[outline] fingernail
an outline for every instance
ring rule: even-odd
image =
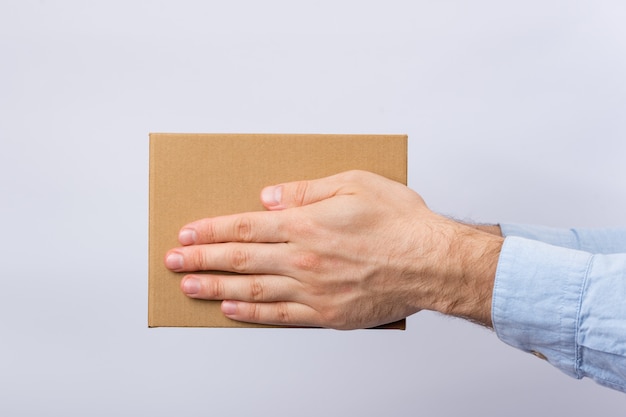
[[[201,287],[200,280],[195,277],[191,276],[187,276],[183,282],[182,287],[183,292],[188,295],[194,295],[200,292]]]
[[[272,187],[267,187],[262,190],[261,198],[264,203],[269,206],[276,206],[281,203],[282,195],[282,186],[270,186]]]
[[[237,306],[235,302],[231,301],[223,301],[221,305],[221,308],[222,312],[226,315],[232,315],[236,313],[237,311]]]
[[[181,254],[177,253],[172,253],[167,256],[165,263],[167,268],[171,270],[178,270],[182,269],[183,265],[183,257]]]
[[[180,243],[184,245],[188,245],[193,244],[196,242],[197,236],[195,230],[191,229],[183,229],[179,232],[179,236],[178,238]]]

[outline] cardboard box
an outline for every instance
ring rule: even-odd
[[[164,255],[169,249],[179,246],[177,238],[179,229],[184,225],[197,219],[241,212],[264,210],[259,199],[259,193],[264,186],[298,180],[319,178],[353,169],[368,170],[405,184],[407,179],[407,137],[403,135],[309,135],[267,134],[176,134],[154,133],[150,135],[149,249],[149,274],[148,325],[152,327],[168,326],[184,327],[273,327],[238,322],[228,319],[221,313],[219,301],[207,301],[188,298],[180,290],[180,280],[184,274],[171,272],[164,267]],[[403,320],[383,327],[404,329],[405,324]]]

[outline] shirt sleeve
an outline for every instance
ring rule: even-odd
[[[500,226],[503,236],[515,236],[522,237],[547,243],[554,245],[572,249],[576,249],[592,253],[626,253],[626,228],[600,228],[596,229],[590,228],[578,228],[564,229],[533,225],[509,224],[501,224]]]
[[[510,234],[505,239],[499,259],[493,293],[492,316],[495,331],[499,338],[506,343],[545,359],[567,374],[577,378],[589,377],[604,385],[626,392],[626,254],[594,254],[590,252],[571,248],[592,245],[598,250],[613,251],[620,246],[611,244],[604,245],[595,238],[581,245],[580,236],[567,232],[542,235],[543,241],[528,239],[537,235],[525,233],[526,237],[521,237]],[[511,230],[504,228],[502,232],[506,234]]]

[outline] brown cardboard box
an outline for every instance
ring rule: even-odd
[[[149,301],[148,326],[153,327],[165,326],[182,327],[266,327],[233,321],[222,315],[219,302],[189,299],[179,290],[180,280],[184,274],[171,272],[164,267],[164,255],[170,249],[179,245],[177,238],[179,229],[187,223],[202,218],[241,212],[264,210],[259,199],[259,193],[264,186],[297,180],[319,178],[353,169],[368,170],[405,184],[407,177],[407,137],[403,135],[308,135],[266,134],[175,134],[153,133],[150,138],[149,257]],[[405,324],[403,320],[383,327],[404,329]]]

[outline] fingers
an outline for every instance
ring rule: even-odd
[[[267,243],[284,242],[289,240],[287,227],[290,219],[277,213],[269,212],[251,212],[203,219],[188,224],[179,231],[179,240],[182,245],[228,242],[263,242]],[[360,171],[350,171],[320,179],[291,182],[264,188],[261,193],[261,201],[268,210],[280,210],[307,205],[327,199],[339,194],[351,192],[356,185],[370,184],[374,180],[383,178],[374,174]]]
[[[319,179],[299,181],[287,183],[266,187],[261,191],[261,200],[264,206],[270,210],[279,210],[311,204],[331,197],[337,194],[345,183],[346,173]]]
[[[181,281],[181,289],[188,297],[207,300],[237,300],[249,302],[273,302],[285,300],[299,301],[298,296],[301,290],[301,284],[291,277],[270,275],[234,275],[203,274],[199,275],[187,275]]]
[[[305,304],[298,299],[302,292],[299,288],[299,284],[295,279],[283,276],[263,275],[251,275],[237,276],[205,274],[201,275],[186,275],[181,282],[181,290],[188,296],[192,298],[210,300],[225,300],[222,304],[222,312],[228,317],[234,320],[248,322],[281,325],[304,326],[318,326],[320,321],[318,312]]]
[[[285,274],[289,272],[285,258],[286,243],[267,244],[257,243],[242,243],[231,242],[207,245],[193,245],[176,248],[169,251],[165,258],[165,266],[175,272],[212,271],[211,270],[232,272],[246,274]]]
[[[276,325],[305,326],[319,326],[319,322],[318,313],[312,308],[303,304],[291,302],[261,303],[252,303],[226,300],[222,302],[221,309],[225,316],[234,320],[246,322]]]
[[[227,242],[283,242],[288,239],[284,229],[281,214],[268,212],[250,212],[246,213],[203,219],[187,224],[179,232],[179,242],[184,245]]]

